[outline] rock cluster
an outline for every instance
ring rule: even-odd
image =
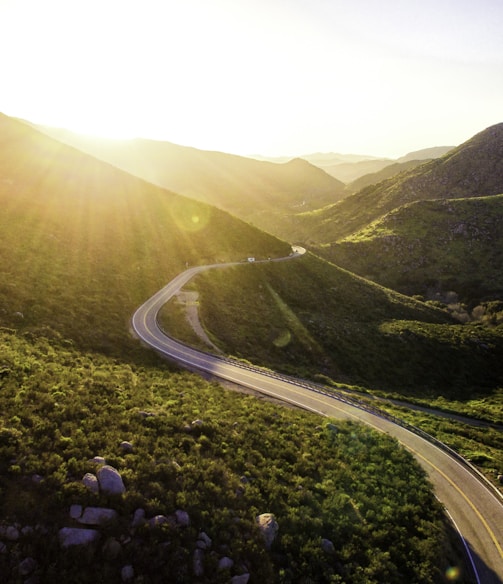
[[[135,558],[151,554],[150,545],[158,546],[159,550],[170,548],[173,539],[183,541],[184,550],[193,550],[184,569],[184,578],[191,575],[196,579],[208,578],[209,565],[231,584],[247,584],[250,578],[248,567],[232,559],[228,546],[214,547],[212,538],[203,530],[195,531],[198,535],[194,541],[194,527],[188,512],[183,509],[176,509],[169,513],[148,516],[144,508],[138,508],[131,514],[124,515],[124,495],[126,488],[120,472],[101,457],[95,457],[91,462],[98,466],[95,473],[85,473],[81,482],[92,493],[91,500],[107,502],[106,506],[84,505],[77,501],[68,508],[66,519],[49,528],[25,526],[17,523],[0,524],[0,559],[4,558],[3,565],[8,565],[14,580],[29,584],[34,584],[44,578],[44,558],[30,555],[33,548],[30,542],[35,537],[53,538],[61,550],[81,550],[88,558],[113,563],[117,570],[117,581],[127,584],[143,577],[141,565],[136,565]],[[265,548],[270,549],[279,529],[275,517],[270,512],[257,516],[257,525],[263,536]],[[122,441],[121,448],[125,454],[133,451],[133,444]],[[191,427],[196,428],[203,422],[196,419]]]

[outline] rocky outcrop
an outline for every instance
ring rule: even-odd
[[[274,515],[271,513],[265,513],[257,516],[256,520],[260,531],[264,540],[266,550],[270,550],[271,546],[275,539],[279,530],[279,526],[276,520]]]

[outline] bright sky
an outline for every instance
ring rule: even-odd
[[[490,125],[503,121],[503,6],[502,0],[33,0],[0,0],[0,112],[35,122],[108,136],[153,138],[201,148],[241,154],[289,155],[328,151],[398,157],[410,151],[432,146],[458,144]]]

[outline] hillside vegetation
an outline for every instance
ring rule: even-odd
[[[1,237],[0,260],[0,323],[22,329],[48,325],[82,346],[122,355],[125,349],[133,345],[128,333],[128,321],[134,309],[188,265],[243,259],[251,255],[259,257],[287,255],[291,249],[288,245],[210,206],[175,195],[127,174],[49,138],[24,125],[5,117],[0,117],[0,229]]]
[[[250,574],[254,581],[290,583],[304,581],[361,584],[397,583],[440,584],[448,566],[461,563],[441,510],[420,467],[393,439],[350,423],[327,423],[318,417],[227,391],[194,375],[166,365],[128,336],[128,322],[134,308],[188,264],[287,255],[290,246],[202,203],[187,200],[124,173],[2,116],[0,120],[0,523],[0,573],[7,584],[29,580],[41,582],[121,582],[121,570],[132,566],[137,582],[228,582],[234,576]],[[99,542],[86,548],[62,548],[58,541],[63,527],[79,527],[79,508],[106,508],[114,512],[111,520],[97,527]],[[99,473],[98,455],[121,474],[126,490],[121,496],[92,491],[81,482],[85,474]],[[268,551],[255,520],[260,513],[273,513],[280,528]],[[444,314],[411,301],[408,309],[397,306],[395,314],[423,315],[432,322],[443,322]],[[376,300],[369,292],[361,298],[365,304]],[[245,264],[250,273],[258,266]]]
[[[309,162],[298,158],[279,164],[218,152],[202,150],[170,143],[143,139],[125,140],[99,140],[65,131],[47,128],[40,128],[50,135],[116,166],[132,174],[162,187],[221,208],[277,236],[287,237],[293,233],[286,230],[283,225],[285,218],[296,213],[298,209],[308,210],[326,206],[345,197],[344,184]]]
[[[469,302],[471,311],[478,302],[486,300],[503,300],[503,194],[490,197],[421,201],[400,207],[358,232],[337,243],[332,244],[326,252],[335,263],[383,285],[411,295],[420,294],[431,299],[437,298],[445,302],[454,301],[458,298],[463,302]],[[478,311],[482,317],[483,306]]]
[[[303,376],[316,377],[321,374],[337,381],[411,396],[434,397],[440,395],[453,399],[466,399],[477,394],[486,395],[496,391],[503,378],[503,330],[454,324],[446,313],[371,283],[309,255],[295,262],[255,265],[251,271],[239,266],[223,272],[210,272],[197,278],[196,283],[201,295],[200,310],[205,327],[211,334],[211,339],[226,352],[266,366]]]
[[[486,129],[440,158],[428,162],[375,185],[370,186],[316,213],[306,213],[298,217],[304,239],[313,243],[331,243],[358,231],[397,207],[420,200],[463,198],[495,195],[503,192],[503,123]]]

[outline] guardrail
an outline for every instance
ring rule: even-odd
[[[478,469],[459,453],[435,437],[414,425],[376,406],[370,404],[355,396],[343,395],[340,390],[310,381],[279,373],[228,357],[216,355],[199,349],[195,349],[189,345],[163,333],[174,341],[190,349],[218,360],[246,370],[286,382],[329,397],[383,418],[412,432],[428,441],[448,454],[463,465],[482,483],[498,497],[503,505],[503,493],[482,474]]]

